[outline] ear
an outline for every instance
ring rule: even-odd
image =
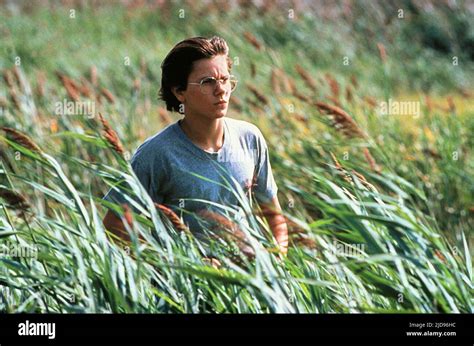
[[[179,89],[178,87],[172,87],[171,90],[172,92],[178,100],[179,102],[183,103],[185,100],[184,91]]]

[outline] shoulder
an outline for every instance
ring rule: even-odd
[[[132,158],[132,163],[139,164],[143,166],[164,158],[164,154],[175,144],[176,138],[176,134],[174,128],[176,125],[176,123],[172,123],[158,132],[154,135],[147,138],[143,143],[139,145]]]
[[[259,142],[264,141],[262,133],[259,128],[255,125],[249,122],[226,117],[225,120],[231,132],[236,134],[240,138],[244,137],[246,140]]]

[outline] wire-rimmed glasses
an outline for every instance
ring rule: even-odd
[[[202,79],[199,83],[194,82],[190,82],[187,84],[196,85],[200,85],[200,91],[204,94],[209,94],[213,93],[216,89],[218,81],[222,85],[225,90],[230,92],[234,91],[237,85],[238,81],[233,75],[227,75],[229,76],[224,76],[218,80],[214,77],[206,77]]]

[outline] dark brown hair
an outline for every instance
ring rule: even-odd
[[[226,42],[222,37],[214,36],[208,39],[204,37],[195,37],[184,40],[175,45],[165,58],[161,66],[162,72],[162,76],[161,87],[159,93],[159,98],[165,101],[167,110],[180,112],[180,102],[172,92],[172,88],[176,87],[180,90],[186,90],[188,79],[195,61],[205,58],[211,58],[219,55],[223,55],[227,56],[228,68],[230,72],[232,65],[232,61],[228,55],[229,49]]]

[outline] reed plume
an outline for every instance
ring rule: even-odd
[[[8,100],[2,96],[0,96],[0,108],[2,108],[7,107],[8,103]]]
[[[94,65],[90,67],[90,70],[89,75],[91,84],[95,87],[97,87],[98,83],[98,75],[96,65],[95,67]]]
[[[310,238],[305,230],[289,220],[287,220],[288,229],[289,243],[294,247],[312,249],[316,249],[318,248],[317,244],[315,240]]]
[[[387,56],[385,47],[381,42],[377,43],[377,47],[379,52],[379,55],[382,61],[382,63],[386,63],[387,59]]]
[[[15,108],[15,109],[20,110],[21,110],[21,103],[17,93],[15,89],[13,88],[9,88],[9,91],[10,97],[12,101]]]
[[[26,198],[22,195],[12,190],[2,187],[0,187],[0,197],[4,199],[8,204],[11,208],[24,212],[30,209],[31,207]]]
[[[8,138],[14,142],[34,152],[41,153],[43,153],[42,152],[38,145],[37,145],[26,135],[15,129],[7,127],[1,127],[2,130],[6,133]]]
[[[23,80],[22,78],[20,69],[15,65],[13,68],[13,74],[17,83],[21,90],[24,90],[24,85]]]
[[[340,172],[342,176],[345,181],[351,184],[353,184],[352,178],[350,176],[345,169],[344,169],[335,156],[331,151],[330,153],[331,157],[335,165],[336,169]]]
[[[257,39],[253,34],[247,31],[248,32],[244,32],[244,38],[258,50],[260,51],[261,50],[263,46]]]
[[[472,97],[473,95],[474,94],[470,91],[464,88],[461,88],[459,91],[462,96],[463,97],[468,99]]]
[[[145,76],[147,72],[148,67],[147,66],[146,60],[143,56],[141,57],[140,58],[140,74],[143,76]]]
[[[350,171],[359,179],[362,184],[363,185],[369,189],[373,191],[377,192],[375,186],[368,182],[366,178],[360,173],[354,170]]]
[[[314,80],[310,75],[303,67],[298,64],[295,66],[297,72],[303,80],[310,90],[311,89],[314,93],[317,89],[316,87],[316,83]]]
[[[442,157],[439,153],[434,150],[430,148],[425,148],[421,151],[427,156],[429,156],[437,160],[438,160],[442,159]]]
[[[308,118],[304,115],[297,113],[295,113],[294,116],[295,119],[301,122],[306,123],[308,122]]]
[[[252,61],[250,65],[251,77],[254,78],[256,77],[257,70],[256,72],[256,66]]]
[[[80,99],[80,94],[78,85],[70,78],[68,77],[64,74],[58,71],[57,70],[56,75],[60,80],[65,88],[69,98],[73,100],[74,102],[78,102]]]
[[[280,77],[276,68],[272,68],[271,75],[271,80],[270,78],[272,90],[277,94],[281,94],[281,88],[279,80],[282,77]]]
[[[335,106],[341,108],[342,108],[341,102],[339,101],[340,100],[334,97],[330,96],[329,95],[328,100],[331,101],[334,105]]]
[[[81,83],[78,87],[78,89],[81,95],[90,99],[93,99],[94,97],[94,93],[88,85],[88,81],[83,77],[81,77]]]
[[[99,118],[104,128],[103,133],[103,135],[107,141],[117,153],[124,157],[124,155],[125,151],[117,134],[111,127],[107,120],[104,119],[101,113],[99,113]]]
[[[311,101],[309,97],[300,93],[299,91],[295,90],[294,90],[292,94],[294,96],[298,99],[309,104],[311,104]]]
[[[114,104],[115,102],[115,98],[113,94],[107,89],[106,88],[102,88],[101,90],[101,94],[106,98],[108,102]]]
[[[4,165],[8,168],[8,170],[14,173],[15,175],[17,172],[17,171],[15,167],[12,163],[9,157],[7,156],[6,151],[6,147],[0,141],[0,161],[2,161]]]
[[[183,232],[189,233],[190,231],[188,227],[184,224],[182,222],[176,213],[171,209],[161,204],[155,202],[154,204],[156,208],[162,212],[174,226],[178,231]]]
[[[5,81],[5,82],[9,88],[14,88],[14,78],[12,72],[8,69],[6,69],[3,73],[3,77]]]
[[[438,259],[445,263],[446,263],[446,259],[444,255],[437,249],[435,249],[434,254]]]
[[[377,106],[377,102],[376,101],[373,97],[369,96],[366,96],[364,99],[368,105],[369,105],[373,108],[375,108]]]
[[[428,113],[432,113],[434,106],[433,108],[433,103],[431,98],[428,95],[424,95],[425,101],[425,102],[427,109]]]
[[[46,76],[44,71],[41,71],[37,73],[37,79],[38,83],[36,88],[36,92],[38,96],[38,97],[43,98],[45,94],[45,90]]]
[[[339,86],[338,82],[328,73],[326,73],[325,76],[325,78],[331,90],[332,95],[337,99],[339,99],[339,92],[340,94]]]
[[[366,134],[361,130],[351,116],[345,112],[345,111],[338,107],[326,104],[322,102],[316,102],[316,106],[320,112],[326,114],[331,117],[332,123],[335,128],[343,133],[346,137],[351,138],[367,138]]]
[[[289,93],[293,93],[294,90],[296,90],[295,84],[293,80],[284,73],[283,71],[279,70],[278,71],[278,75],[281,76],[281,80],[280,78],[283,88],[284,92],[288,94]]]
[[[380,173],[381,171],[380,166],[378,165],[373,157],[370,152],[368,148],[364,147],[363,151],[365,159],[369,164],[372,171]]]
[[[345,181],[352,185],[354,185],[354,180],[344,167],[341,165],[335,156],[331,151],[330,153],[331,157],[335,165],[336,169],[340,172],[342,176]],[[367,181],[367,179],[360,173],[354,170],[351,170],[351,173],[355,175],[358,178],[362,185],[369,189],[369,190],[376,191],[375,187]]]
[[[240,228],[237,224],[230,220],[226,217],[222,215],[212,211],[203,209],[197,212],[197,215],[203,218],[210,223],[209,230],[215,233],[215,237],[221,237],[228,241],[235,242],[235,243],[243,254],[250,258],[254,258],[255,254],[253,249],[248,242],[245,234]]]
[[[267,97],[260,92],[257,88],[252,85],[248,83],[246,84],[248,88],[258,100],[258,101],[264,105],[268,105],[269,103],[269,101]]]
[[[245,100],[245,102],[251,106],[253,108],[257,110],[261,110],[262,108],[261,104],[260,104],[255,101],[251,99],[246,97]]]
[[[317,102],[316,105],[322,114],[323,113],[328,114],[331,118],[333,126],[344,135],[348,138],[367,138],[367,136],[359,127],[352,117],[340,108],[335,106],[329,105],[321,102]],[[363,153],[366,160],[369,164],[372,170],[380,174],[381,169],[372,156],[368,148],[364,148]]]
[[[136,94],[137,93],[140,91],[141,87],[141,78],[138,77],[134,79],[133,84],[133,90]]]
[[[230,105],[240,111],[243,110],[243,104],[241,100],[241,99],[234,95],[233,94],[231,100]]]
[[[456,107],[452,96],[448,96],[447,99],[448,109],[450,112],[455,113],[456,111]]]
[[[355,90],[357,90],[358,86],[358,82],[356,77],[355,75],[351,75],[350,80],[351,80],[351,84],[352,84]]]
[[[346,95],[346,100],[351,103],[353,100],[353,96],[352,91],[349,85],[346,86],[346,90],[345,97]]]

